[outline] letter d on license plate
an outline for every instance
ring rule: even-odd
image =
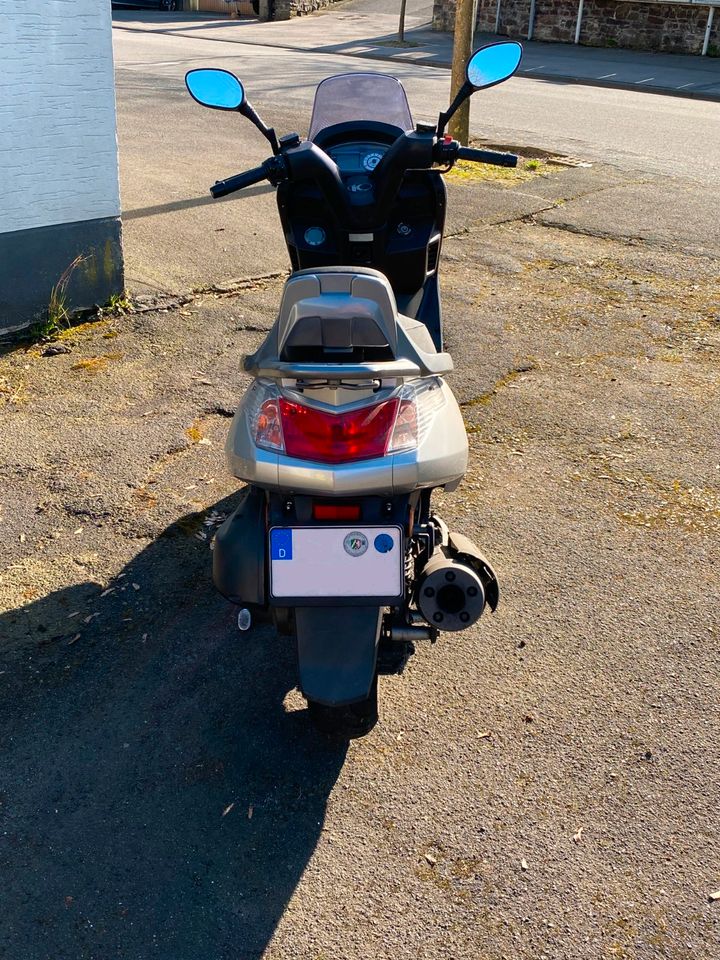
[[[308,527],[274,528],[270,531],[270,589],[272,600],[282,600],[367,599],[378,602],[391,602],[403,597],[404,587],[403,539],[401,527],[359,527]]]

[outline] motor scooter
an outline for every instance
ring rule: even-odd
[[[465,630],[476,623],[487,606],[494,611],[500,598],[496,573],[480,549],[462,533],[451,531],[432,508],[433,489],[456,490],[467,468],[468,444],[461,411],[445,379],[454,366],[444,350],[439,277],[447,195],[442,177],[459,160],[516,166],[515,155],[468,148],[445,134],[449,119],[473,92],[507,80],[519,67],[523,47],[515,42],[495,42],[476,51],[468,62],[465,84],[436,124],[413,123],[404,89],[396,78],[379,73],[356,73],[325,78],[317,88],[307,140],[293,132],[278,138],[248,102],[242,83],[229,71],[203,68],[186,75],[188,92],[203,106],[244,114],[269,141],[273,154],[259,167],[215,183],[210,192],[216,199],[265,180],[274,186],[291,265],[276,321],[256,352],[244,358],[244,371],[253,378],[234,415],[225,451],[232,474],[247,484],[237,507],[215,534],[212,577],[220,592],[239,607],[239,628],[270,617],[279,633],[296,637],[299,685],[318,728],[345,738],[366,735],[378,719],[378,674],[401,673],[418,641],[435,641],[440,632]]]

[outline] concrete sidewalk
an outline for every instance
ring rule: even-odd
[[[283,22],[264,23],[254,20],[230,20],[190,14],[161,14],[115,11],[114,24],[123,28],[237,43],[278,47],[305,51],[409,63],[444,68],[449,68],[452,54],[451,34],[432,31],[420,18],[408,18],[403,46],[397,40],[397,17],[393,14],[365,14],[343,5],[334,10]],[[520,74],[553,83],[575,83],[635,90],[720,101],[720,61],[714,58],[653,53],[526,41]],[[494,34],[478,34],[475,41],[478,46],[496,39]]]

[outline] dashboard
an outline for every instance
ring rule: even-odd
[[[373,171],[390,147],[386,144],[370,142],[355,143],[338,145],[328,149],[327,153],[337,165],[342,176],[367,175]]]

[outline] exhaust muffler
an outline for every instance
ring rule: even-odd
[[[450,532],[440,518],[434,518],[441,536],[441,541],[420,574],[415,595],[416,604],[420,613],[427,622],[441,631],[457,632],[466,629],[478,621],[486,605],[495,611],[499,598],[499,591],[496,576],[485,557],[469,539],[461,535]]]
[[[417,587],[417,606],[426,621],[441,630],[453,632],[463,630],[477,622],[485,608],[485,590],[478,574],[469,566],[456,559],[447,557],[440,551],[432,557],[424,569]]]

